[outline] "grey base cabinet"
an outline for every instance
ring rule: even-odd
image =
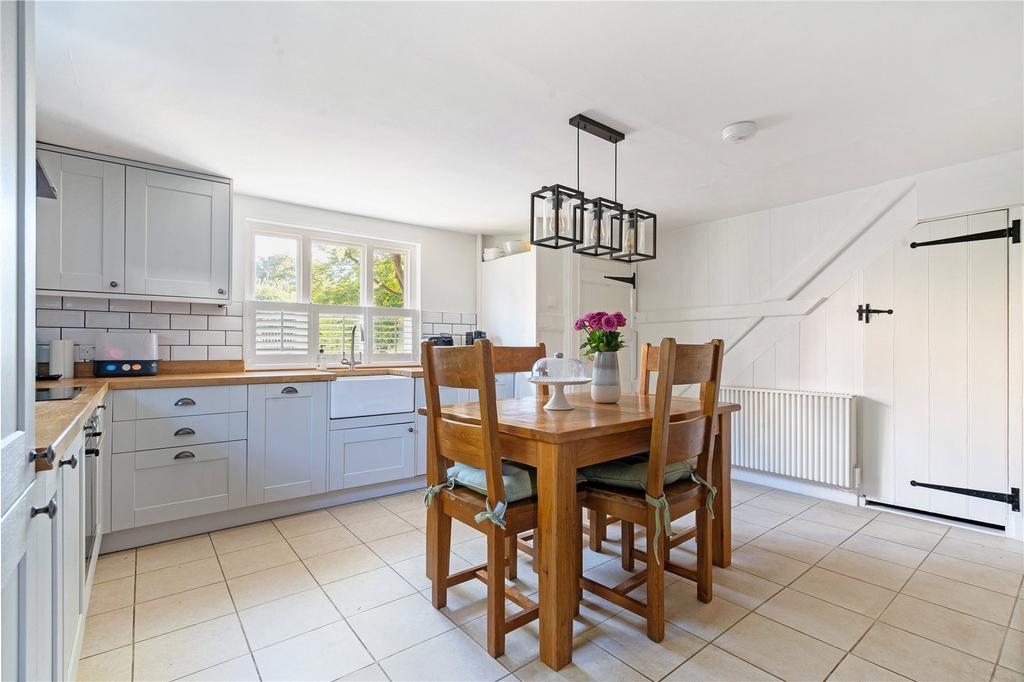
[[[409,478],[415,475],[416,463],[416,443],[414,421],[330,431],[330,477],[329,486],[331,490],[356,487]]]

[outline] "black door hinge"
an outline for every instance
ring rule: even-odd
[[[1001,239],[1009,237],[1012,243],[1016,244],[1021,242],[1021,222],[1018,218],[1011,222],[1011,226],[1006,229],[995,230],[940,239],[922,242],[911,242],[910,248],[915,249],[919,247],[940,245],[961,243],[995,239]]]
[[[918,482],[912,479],[909,484],[913,487],[921,487],[994,501],[1003,503],[1010,504],[1013,512],[1020,512],[1020,488],[1011,488],[1010,493],[1006,493],[932,484]]]
[[[629,276],[630,277],[605,275],[604,278],[610,280],[616,281],[628,284],[634,289],[636,289],[636,273],[634,273]]]
[[[858,321],[864,321],[866,324],[870,322],[871,315],[887,314],[892,315],[894,310],[890,309],[871,309],[869,302],[858,306],[856,310],[858,317]]]

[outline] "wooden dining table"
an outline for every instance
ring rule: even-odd
[[[573,622],[577,591],[576,560],[569,541],[581,533],[576,497],[577,471],[580,467],[649,451],[655,402],[653,395],[625,395],[615,404],[596,404],[587,393],[571,393],[566,396],[576,409],[569,411],[548,411],[543,408],[543,402],[533,397],[497,401],[498,427],[503,458],[535,467],[537,471],[538,517],[537,553],[539,560],[540,659],[557,671],[572,661]],[[731,519],[730,450],[731,414],[741,409],[737,403],[719,403],[717,415],[712,485],[717,489],[715,500],[713,563],[724,568],[731,563]],[[462,403],[441,408],[445,419],[479,424],[480,416],[478,403]],[[675,421],[699,417],[699,404],[696,398],[678,397],[672,399],[671,419]]]

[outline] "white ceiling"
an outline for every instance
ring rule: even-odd
[[[1024,87],[1022,2],[796,3],[156,3],[44,2],[37,4],[38,135],[42,140],[233,177],[236,191],[364,215],[473,232],[526,231],[529,192],[552,182],[575,184],[575,132],[566,122],[581,111],[627,132],[620,149],[619,199],[658,213],[660,225],[670,227],[792,203],[1024,146]],[[582,189],[589,195],[611,192],[611,145],[583,134]],[[761,134],[744,145],[726,145],[718,138],[722,126],[745,118],[759,121]]]

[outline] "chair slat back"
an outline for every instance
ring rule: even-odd
[[[717,406],[724,342],[718,339],[699,345],[680,345],[673,339],[667,338],[662,341],[658,355],[658,380],[655,399],[655,412],[652,428],[652,439],[648,470],[648,494],[658,498],[663,492],[665,464],[697,457],[697,473],[707,481],[712,470],[714,423]],[[693,419],[671,422],[672,388],[680,384],[700,384],[700,415]]]
[[[535,346],[493,346],[493,365],[495,374],[531,372],[535,362],[546,356],[546,349],[545,344],[541,343]],[[549,389],[546,385],[538,386],[537,396],[547,399]]]
[[[488,500],[492,507],[505,498],[501,469],[492,347],[490,340],[480,338],[473,346],[455,347],[438,347],[427,341],[421,343],[421,362],[423,366],[427,415],[428,459],[428,484],[433,486],[445,482],[450,462],[457,462],[484,469],[488,492]],[[443,419],[439,388],[443,387],[477,389],[480,410],[480,425],[473,425]]]
[[[649,343],[644,343],[641,347],[640,357],[639,380],[638,392],[642,395],[646,395],[650,393],[650,384],[651,374],[657,371],[660,359],[660,348]]]

